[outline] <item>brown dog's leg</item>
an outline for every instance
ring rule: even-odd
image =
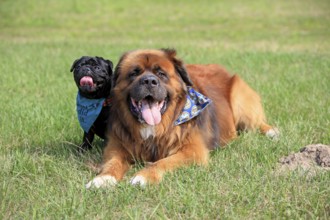
[[[110,145],[115,143],[112,142],[112,144],[110,140],[108,144],[104,150],[104,160],[100,174],[97,176],[91,181],[86,185],[86,188],[90,188],[93,187],[98,188],[102,187],[113,186],[117,184],[117,181],[122,179],[124,175],[130,167],[130,165],[127,159],[128,159],[128,154],[124,149],[119,147],[118,148],[112,147],[117,145]]]
[[[258,129],[267,136],[272,138],[276,138],[279,134],[278,129],[271,126],[267,124],[266,119],[259,95],[251,88],[238,76],[234,75],[231,80],[230,101],[233,113],[236,126],[238,130],[254,130]]]
[[[195,134],[192,134],[189,139],[189,143],[183,144],[183,147],[176,153],[172,155],[162,159],[150,164],[145,168],[135,174],[131,181],[131,185],[137,185],[144,186],[149,183],[159,183],[162,179],[163,176],[166,172],[171,171],[180,167],[192,164],[194,163],[200,165],[206,165],[208,161],[208,150],[203,141],[202,137],[196,131]]]

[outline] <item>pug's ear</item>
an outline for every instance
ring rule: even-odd
[[[176,71],[179,75],[183,81],[187,86],[192,86],[193,84],[186,70],[182,61],[182,60],[176,58],[176,50],[174,49],[161,49],[169,58],[172,62],[174,66]]]
[[[112,75],[113,71],[113,65],[112,61],[108,60],[105,60],[108,65],[109,74]]]
[[[71,67],[70,72],[74,72],[73,71],[76,67],[77,63],[82,59],[80,58],[81,59],[76,59],[73,63]]]
[[[107,70],[110,76],[111,74],[112,76],[113,70],[113,65],[112,61],[108,60],[109,59],[105,59],[102,57],[98,57],[96,56],[97,59],[101,59],[102,60],[106,63],[108,68],[107,69]]]

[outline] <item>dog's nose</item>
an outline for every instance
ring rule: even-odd
[[[140,83],[141,85],[145,85],[151,87],[155,87],[159,85],[159,81],[156,76],[153,75],[153,74],[149,74],[144,76],[140,79]]]
[[[85,65],[82,69],[82,71],[84,74],[88,74],[92,73],[92,71],[90,67],[86,66]]]

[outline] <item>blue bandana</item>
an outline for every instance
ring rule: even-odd
[[[95,121],[99,115],[102,109],[105,98],[97,99],[88,99],[80,95],[79,91],[76,100],[76,106],[77,114],[80,125],[87,134],[88,132]]]
[[[186,103],[182,112],[179,117],[175,122],[175,126],[186,122],[200,114],[212,101],[207,97],[196,91],[192,88],[188,86],[188,91]]]

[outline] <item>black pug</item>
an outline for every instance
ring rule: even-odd
[[[101,57],[94,57],[84,56],[79,59],[75,60],[70,70],[73,74],[75,82],[78,88],[77,100],[77,114],[80,125],[84,131],[83,142],[79,149],[81,152],[92,148],[91,143],[93,142],[95,134],[105,140],[105,133],[111,105],[110,93],[111,85],[111,78],[113,71],[113,64],[112,62]]]

